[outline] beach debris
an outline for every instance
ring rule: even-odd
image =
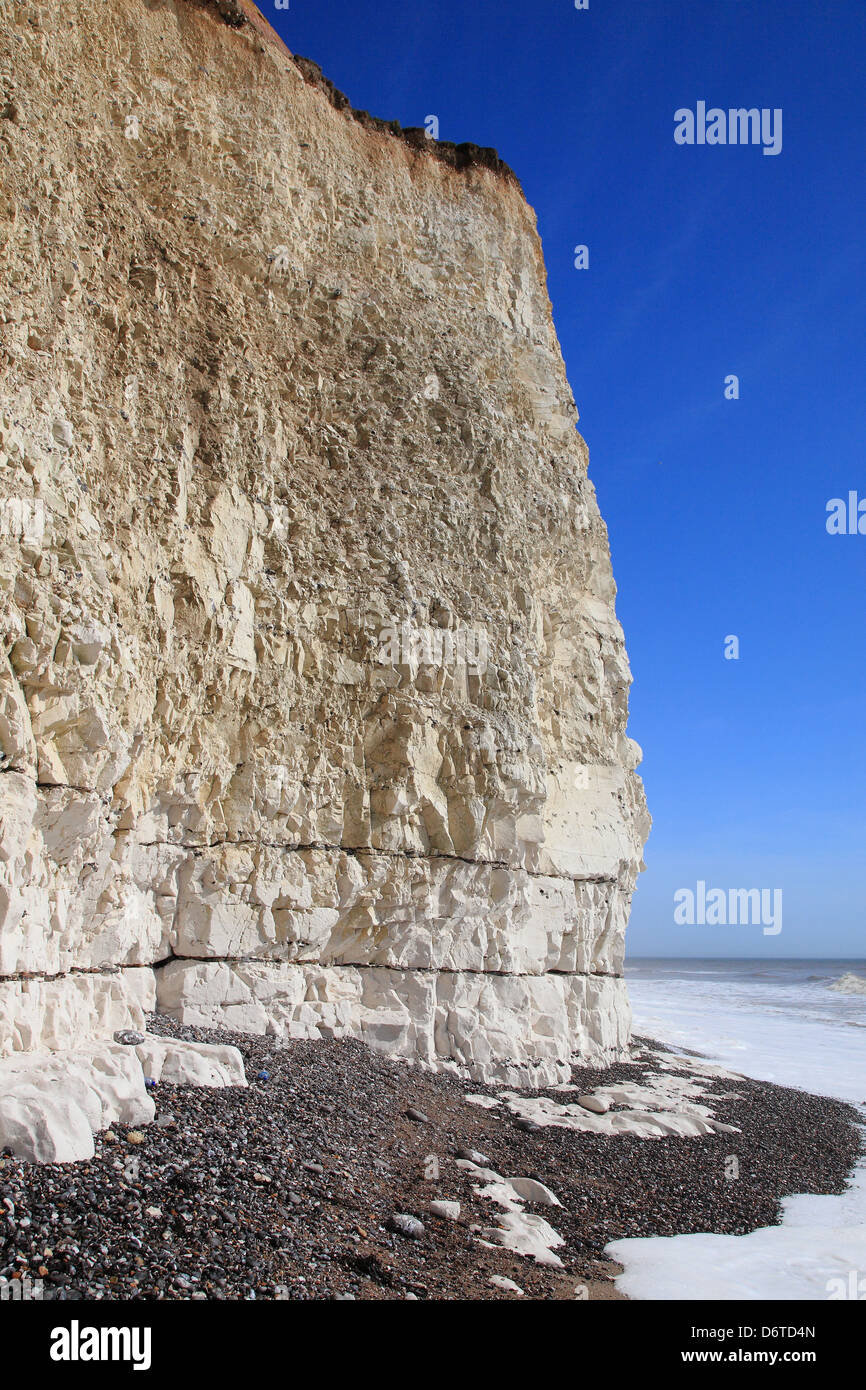
[[[713,1093],[707,1084],[720,1080],[738,1080],[735,1074],[702,1059],[656,1051],[640,1063],[640,1081],[618,1081],[596,1088],[594,1092],[579,1095],[574,1102],[562,1102],[549,1095],[502,1091],[501,1100],[516,1118],[516,1127],[531,1131],[550,1126],[614,1137],[624,1135],[653,1139],[673,1136],[696,1138],[722,1133],[739,1134],[738,1128],[715,1117],[713,1106],[718,1103],[743,1099],[735,1092]]]
[[[524,1297],[524,1291],[516,1282],[505,1276],[497,1275],[492,1275],[489,1281],[491,1285],[508,1292],[512,1292],[519,1297]]]
[[[515,1128],[528,1133],[533,1133],[537,1132],[542,1128],[542,1124],[532,1116],[527,1115],[520,1115],[515,1124]]]
[[[432,1214],[448,1220],[458,1220],[461,1209],[461,1204],[455,1201],[439,1200],[434,1200],[429,1205],[429,1209]]]
[[[458,1147],[455,1151],[456,1157],[459,1160],[467,1161],[482,1167],[486,1166],[489,1162],[488,1158],[477,1150],[462,1147]]]

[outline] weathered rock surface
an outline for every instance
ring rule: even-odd
[[[230,1085],[243,1086],[247,1084],[242,1057],[236,1047],[188,1042],[149,1035],[134,1049],[146,1077],[154,1081],[175,1085],[191,1085],[218,1087]]]
[[[214,1087],[247,1085],[243,1060],[237,1048],[148,1035],[135,1047],[116,1042],[98,1042],[82,1052],[64,1050],[48,1055],[40,1052],[19,1053],[0,1062],[0,1149],[9,1148],[12,1153],[31,1162],[69,1162],[90,1159],[94,1152],[94,1135],[116,1123],[136,1127],[152,1122],[156,1106],[146,1087],[147,1080],[169,1084]]]
[[[132,1126],[149,1123],[154,1118],[155,1104],[146,1092],[144,1074],[134,1050],[112,1043],[102,1043],[86,1053],[66,1052],[53,1056],[23,1054],[0,1062],[0,1148],[7,1147],[17,1156],[36,1162],[68,1162],[92,1158],[94,1151],[93,1135],[116,1122]]]
[[[742,1100],[738,1093],[712,1094],[710,1085],[719,1080],[742,1080],[719,1066],[691,1056],[648,1050],[644,1058],[652,1067],[641,1082],[628,1081],[600,1087],[592,1094],[580,1094],[574,1103],[561,1103],[548,1095],[525,1095],[508,1091],[499,1092],[493,1108],[505,1105],[517,1118],[516,1124],[537,1130],[549,1126],[615,1137],[664,1138],[668,1137],[703,1138],[722,1133],[738,1133],[736,1128],[715,1118],[714,1103],[720,1100]],[[468,1102],[488,1108],[486,1097],[468,1095]],[[579,1088],[563,1083],[555,1088],[566,1093]]]
[[[467,1160],[457,1160],[458,1166],[472,1178],[481,1180],[481,1185],[475,1186],[475,1194],[497,1204],[505,1210],[497,1218],[497,1226],[483,1228],[482,1234],[488,1241],[534,1260],[539,1264],[559,1268],[563,1261],[553,1252],[566,1242],[545,1219],[524,1209],[525,1202],[546,1206],[561,1206],[551,1189],[530,1178],[508,1178],[487,1167],[479,1167]]]
[[[110,1039],[119,1028],[127,1027],[144,1031],[146,1014],[153,1011],[156,1004],[155,979],[151,969],[125,969],[112,973],[72,973],[58,978],[25,977],[0,981],[0,1057],[31,1049],[76,1050],[95,1036]]]
[[[68,1048],[142,1024],[154,1001],[186,1021],[304,1038],[352,1033],[389,1052],[516,1084],[567,1080],[569,1056],[599,1063],[622,1054],[630,1026],[622,967],[623,936],[648,824],[626,719],[629,678],[607,545],[552,321],[534,216],[495,153],[436,146],[355,112],[305,60],[294,60],[244,3],[236,27],[196,1],[10,3],[0,31],[0,266],[0,618],[0,1052]]]

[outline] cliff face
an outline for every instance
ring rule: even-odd
[[[437,157],[348,110],[257,21],[230,27],[213,4],[66,0],[58,7],[11,3],[0,37],[1,258],[0,587],[0,1051],[69,1047],[139,1019],[155,1000],[184,1021],[308,1037],[348,1031],[387,1051],[514,1082],[563,1080],[571,1053],[598,1062],[622,1050],[630,1021],[621,970],[624,930],[648,822],[626,722],[629,678],[608,551],[551,316],[535,222],[514,179],[489,157]]]

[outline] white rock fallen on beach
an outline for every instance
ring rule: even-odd
[[[501,1104],[498,1098],[480,1094],[467,1094],[464,1098],[467,1102],[480,1108],[489,1109],[495,1109]]]
[[[474,1193],[495,1203],[504,1209],[503,1215],[497,1217],[498,1225],[481,1229],[479,1240],[481,1244],[500,1246],[545,1266],[562,1267],[562,1262],[553,1251],[565,1244],[564,1240],[544,1218],[524,1210],[523,1203],[527,1201],[556,1206],[561,1205],[553,1193],[541,1183],[529,1178],[508,1178],[489,1168],[477,1166],[468,1160],[458,1160],[456,1165],[481,1184],[474,1187]]]
[[[103,1043],[88,1053],[45,1054],[21,1054],[0,1062],[0,1148],[9,1147],[15,1156],[37,1163],[62,1163],[90,1159],[94,1153],[93,1134],[116,1123],[133,1126],[149,1123],[154,1118],[155,1104],[147,1093],[140,1063],[133,1050],[114,1043]]]
[[[483,1234],[493,1243],[524,1257],[533,1259],[537,1264],[548,1267],[561,1268],[563,1263],[554,1252],[555,1248],[563,1246],[566,1242],[544,1219],[534,1214],[521,1211],[507,1211],[497,1217],[498,1225],[484,1229]]]
[[[153,1121],[156,1107],[145,1085],[145,1077],[171,1084],[214,1087],[247,1085],[242,1058],[238,1048],[147,1036],[136,1046],[115,1042],[95,1043],[87,1052],[21,1053],[0,1061],[0,1148],[8,1147],[15,1156],[36,1163],[64,1163],[88,1160],[94,1156],[94,1135],[116,1124],[137,1128]]]
[[[455,1201],[435,1200],[429,1204],[429,1209],[432,1214],[450,1220],[458,1220],[461,1209],[461,1204]]]
[[[93,1134],[84,1111],[59,1089],[49,1091],[21,1084],[11,1093],[0,1096],[0,1147],[10,1149],[15,1156],[37,1163],[63,1163],[91,1159],[94,1153]]]
[[[514,1093],[504,1093],[509,1109],[522,1121],[532,1123],[542,1128],[550,1126],[617,1137],[623,1135],[651,1139],[670,1137],[696,1138],[722,1132],[739,1132],[729,1126],[725,1126],[695,1109],[677,1111],[660,1106],[656,1108],[631,1108],[599,1115],[590,1113],[577,1104],[561,1105],[546,1096],[531,1097]]]
[[[708,1059],[689,1053],[682,1053],[659,1050],[654,1050],[647,1053],[644,1060],[657,1066],[664,1071],[690,1071],[693,1075],[709,1079],[742,1080],[742,1075]]]
[[[524,1291],[516,1282],[505,1276],[493,1275],[489,1279],[490,1284],[503,1290],[508,1292],[512,1292],[519,1297],[524,1297]]]
[[[486,1167],[489,1161],[485,1155],[476,1150],[461,1147],[456,1150],[456,1156],[461,1164],[468,1162],[482,1168]]]
[[[562,1206],[552,1191],[543,1184],[534,1179],[523,1177],[506,1179],[508,1184],[517,1197],[524,1201],[546,1206]]]
[[[625,1135],[653,1139],[673,1136],[695,1138],[721,1133],[739,1133],[738,1128],[714,1118],[713,1105],[718,1102],[742,1098],[728,1092],[715,1095],[707,1087],[716,1081],[737,1079],[734,1074],[696,1058],[657,1052],[641,1063],[641,1081],[619,1082],[599,1087],[591,1094],[580,1095],[574,1103],[562,1103],[547,1095],[502,1091],[502,1099],[520,1124],[532,1124],[542,1127],[551,1126],[614,1137]],[[652,1062],[657,1070],[646,1072],[646,1061]]]
[[[606,1098],[601,1097],[589,1094],[577,1097],[577,1104],[586,1110],[593,1113],[600,1114],[606,1114],[610,1108],[610,1101]]]
[[[235,1046],[197,1043],[149,1035],[134,1048],[146,1077],[165,1084],[210,1087],[247,1086],[242,1054]]]

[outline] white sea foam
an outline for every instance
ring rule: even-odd
[[[815,962],[786,963],[775,968],[772,962],[657,962],[639,962],[626,970],[636,1033],[700,1052],[745,1075],[857,1103],[866,1102],[866,995],[831,989],[827,986],[862,970],[847,972],[830,963],[818,969]]]
[[[742,1236],[703,1234],[618,1240],[609,1244],[605,1252],[625,1266],[625,1273],[615,1281],[618,1289],[634,1300],[823,1300],[866,1297],[866,1169],[859,1168],[851,1187],[841,1196],[798,1195],[784,1200],[782,1225],[759,1229]]]
[[[637,1033],[694,1049],[749,1076],[863,1104],[866,1093],[866,1001],[863,991],[843,982],[866,982],[856,971],[841,973],[829,963],[718,962],[657,962],[639,962],[628,976]],[[784,1200],[782,1224],[738,1236],[707,1234],[627,1239],[610,1243],[606,1251],[626,1267],[616,1286],[633,1299],[743,1299],[826,1300],[866,1296],[866,1164],[860,1164],[847,1190],[839,1196],[799,1195]]]

